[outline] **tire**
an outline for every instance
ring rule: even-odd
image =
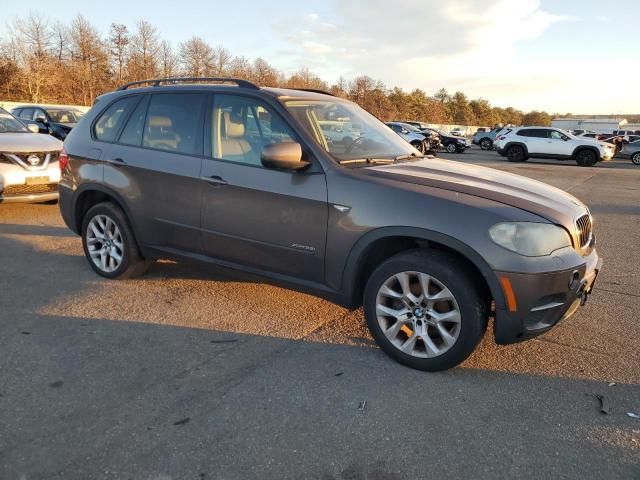
[[[456,144],[452,142],[445,144],[445,148],[448,153],[457,153],[457,149],[458,151]]]
[[[516,145],[511,145],[506,151],[506,156],[508,161],[517,163],[526,161],[526,156],[523,147]]]
[[[84,253],[91,267],[97,274],[110,279],[123,279],[132,278],[143,274],[150,264],[140,254],[135,238],[125,214],[118,206],[111,202],[104,202],[91,207],[85,215],[81,230]],[[120,261],[116,260],[119,255]],[[106,238],[106,242],[101,241]]]
[[[422,153],[424,153],[425,150],[423,142],[415,141],[414,141],[410,143],[413,147]]]
[[[579,166],[587,167],[591,167],[595,165],[599,159],[597,154],[592,150],[587,149],[583,149],[578,151],[575,158],[576,162]]]
[[[480,141],[480,148],[483,150],[491,150],[493,147],[493,143],[490,139],[486,138]]]
[[[483,301],[473,275],[464,264],[454,256],[435,250],[411,250],[394,256],[384,262],[373,271],[366,284],[363,300],[365,318],[370,332],[382,350],[399,363],[418,370],[437,371],[452,368],[464,361],[475,349],[486,331],[489,311],[487,301]],[[441,295],[452,300],[423,300],[416,307],[405,294],[401,299],[396,298],[404,290],[398,279],[407,277],[406,285],[412,287],[409,291],[415,301],[420,293],[421,274],[427,275],[426,286],[431,296]],[[406,311],[411,305],[411,319],[408,312],[401,320],[383,312]],[[448,343],[437,325],[441,325],[450,335]],[[430,315],[444,316],[440,322]],[[422,329],[420,336],[416,329]],[[428,336],[429,342],[424,341]]]
[[[636,152],[631,156],[631,160],[634,165],[640,165],[640,152]]]

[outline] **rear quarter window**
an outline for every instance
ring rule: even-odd
[[[111,104],[99,117],[95,123],[93,129],[94,135],[97,140],[108,142],[113,142],[116,138],[120,130],[128,116],[139,100],[139,96],[129,96],[120,99]]]

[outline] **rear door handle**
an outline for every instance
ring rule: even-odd
[[[229,183],[223,179],[223,178],[219,176],[213,175],[214,176],[201,177],[203,180],[213,185],[226,185]]]
[[[104,160],[105,162],[117,167],[127,166],[125,165],[127,165],[125,161],[121,158],[116,158],[112,159],[106,159]]]

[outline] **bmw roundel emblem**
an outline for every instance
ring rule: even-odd
[[[27,161],[28,162],[30,166],[35,166],[39,165],[40,161],[40,159],[37,155],[33,154],[28,156]]]

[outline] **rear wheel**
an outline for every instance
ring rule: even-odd
[[[374,338],[383,351],[399,362],[412,368],[429,371],[445,370],[460,364],[473,352],[486,331],[488,315],[487,303],[483,300],[468,268],[456,258],[445,253],[427,250],[414,250],[396,255],[383,263],[371,274],[366,286],[364,296],[364,308],[367,324]]]
[[[526,161],[526,156],[523,147],[516,145],[512,145],[506,150],[506,154],[507,158],[510,162],[521,162]]]
[[[117,278],[122,279],[134,277],[143,274],[149,264],[140,255],[134,236],[123,211],[117,206],[110,202],[104,202],[90,208],[84,218],[82,228],[82,238],[85,255],[90,265],[95,272],[104,277],[113,279]]]
[[[631,156],[631,160],[634,165],[640,165],[640,152],[637,152]]]
[[[493,142],[489,139],[488,139],[484,138],[486,139],[481,140],[480,145],[481,149],[484,150],[491,150],[493,146]]]
[[[590,167],[596,164],[598,160],[598,157],[594,151],[585,149],[577,152],[576,157],[576,163],[580,166],[585,166]]]

